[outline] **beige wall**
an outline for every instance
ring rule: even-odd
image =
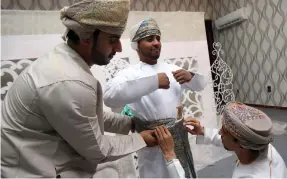
[[[129,38],[129,32],[130,28],[136,24],[141,20],[148,17],[154,18],[157,22],[161,30],[162,34],[162,40],[166,42],[171,41],[178,41],[201,40],[206,40],[204,21],[204,12],[167,12],[169,13],[164,12],[136,11],[132,11],[129,16],[127,27],[123,34],[122,38]]]
[[[154,11],[158,12],[175,11],[201,12],[206,12],[205,17],[207,19],[211,19],[216,16],[217,12],[215,12],[213,7],[220,5],[221,1],[217,0],[131,0],[131,11]],[[24,10],[58,10],[66,6],[71,5],[74,0],[1,0],[1,9]]]
[[[206,39],[204,23],[203,18],[205,13],[201,12],[168,12],[170,13],[162,12],[148,12],[130,11],[127,27],[122,37],[123,38],[129,38],[129,32],[130,28],[144,18],[151,17],[156,19],[162,32],[163,41],[177,41],[200,40],[204,40]],[[60,34],[64,33],[65,29],[60,20],[58,11],[30,11],[8,10],[2,10],[2,18],[1,16],[2,23],[1,30],[3,35],[26,35],[49,34]]]

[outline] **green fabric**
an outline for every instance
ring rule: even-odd
[[[135,116],[132,112],[130,108],[127,106],[125,106],[121,113],[121,114],[126,115],[131,117],[135,117]]]

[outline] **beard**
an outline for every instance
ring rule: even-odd
[[[94,41],[92,48],[91,56],[92,60],[92,63],[100,66],[109,64],[110,60],[115,54],[116,53],[111,53],[107,56],[106,54],[101,52],[97,50],[98,41],[98,37],[100,32],[100,30],[96,30],[93,35],[93,43]]]
[[[94,64],[102,66],[100,65],[107,65],[109,62],[109,60],[101,53],[97,51],[94,51],[92,54],[92,59]]]
[[[150,51],[145,51],[140,49],[140,51],[144,57],[151,59],[156,60],[160,57],[161,48],[155,48]]]
[[[116,53],[111,52],[113,53],[111,53],[107,56],[103,53],[98,51],[95,44],[94,46],[93,44],[92,53],[92,59],[93,63],[100,66],[109,64],[110,60],[112,59],[115,54]]]

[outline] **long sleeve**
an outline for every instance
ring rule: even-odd
[[[203,75],[199,73],[194,73],[194,75],[190,81],[185,83],[181,85],[183,89],[187,88],[190,89],[194,91],[201,91],[206,87],[207,83],[206,79],[205,79],[204,75]],[[183,69],[178,66],[171,64],[169,64],[169,68],[173,71],[176,71],[181,69]]]
[[[106,106],[112,107],[117,108],[115,107],[120,107],[124,105],[129,104],[141,99],[141,97],[151,93],[152,92],[158,89],[158,79],[157,75],[155,75],[144,77],[137,78],[133,79],[128,71],[125,70],[120,72],[117,76],[106,84],[104,95],[104,102]]]
[[[104,128],[106,132],[109,132],[121,134],[128,134],[131,129],[131,125],[132,125],[131,121],[131,117],[115,113],[111,112],[104,112]]]
[[[197,136],[196,139],[196,143],[199,144],[212,144],[219,147],[223,147],[222,140],[221,141],[221,136],[218,134],[219,130],[217,129],[204,128],[204,136]]]
[[[102,134],[99,121],[104,119],[99,119],[96,110],[98,105],[97,102],[97,97],[96,90],[89,86],[77,81],[63,81],[65,82],[60,82],[38,89],[38,94],[41,105],[40,107],[51,126],[77,153],[88,160],[92,164],[96,167],[98,163],[113,161],[132,153],[146,146],[145,142],[139,134],[135,134],[119,136],[107,136]]]
[[[178,159],[174,159],[167,162],[167,169],[169,178],[185,178],[185,173],[183,168]]]
[[[190,81],[181,85],[183,86],[181,87],[190,89],[192,90],[195,91],[201,91],[205,88],[207,84],[205,78],[202,74],[198,73],[194,73],[194,75]]]

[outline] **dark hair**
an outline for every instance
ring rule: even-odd
[[[72,30],[69,30],[67,34],[68,41],[72,42],[73,44],[78,45],[80,43],[80,39],[76,33]]]
[[[72,30],[70,29],[67,34],[68,41],[72,42],[73,44],[78,45],[80,43],[80,39],[78,35]],[[93,34],[94,40],[94,42],[96,42],[99,34],[100,30],[96,29]]]
[[[100,31],[101,30],[96,29],[93,34],[93,39],[94,37],[93,42],[94,40],[94,45],[97,45],[97,41]]]

